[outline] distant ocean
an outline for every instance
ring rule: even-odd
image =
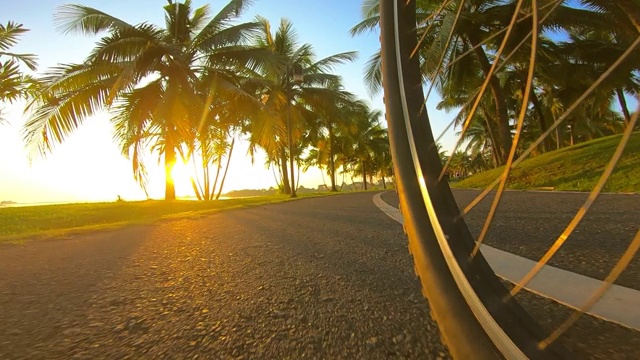
[[[0,203],[0,208],[18,207],[35,206],[58,205],[66,204],[89,203],[95,203],[116,202],[114,201],[66,201],[68,202],[63,201],[61,202],[43,202],[21,203],[18,202],[14,203]],[[235,197],[231,197],[221,196],[219,200],[225,200],[237,198],[247,198],[253,196]],[[197,198],[193,197],[179,197],[178,200],[197,201]],[[145,200],[131,200],[131,202],[141,201]],[[151,199],[154,200],[163,200],[161,199]]]
[[[16,207],[35,206],[55,205],[64,204],[69,204],[73,202],[35,202],[33,203],[6,203],[0,204],[0,208]]]

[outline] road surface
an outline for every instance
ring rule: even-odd
[[[111,359],[115,358],[182,359],[327,359],[448,358],[448,352],[440,342],[437,326],[430,320],[428,306],[421,295],[401,227],[374,206],[370,192],[297,201],[219,213],[204,217],[169,221],[59,239],[0,246],[0,359]],[[586,316],[568,338],[573,349],[594,358],[640,358],[640,337],[636,332]],[[539,312],[551,322],[566,316],[567,310],[542,298],[527,294],[534,313]]]

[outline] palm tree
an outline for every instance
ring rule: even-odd
[[[386,129],[382,128],[380,124],[380,119],[383,113],[379,110],[373,110],[364,104],[361,113],[359,117],[355,119],[354,125],[350,134],[352,138],[353,147],[352,151],[352,160],[355,166],[359,167],[362,174],[364,190],[368,190],[367,183],[367,175],[372,174],[374,161],[373,160],[376,155],[388,150],[388,139],[386,135]]]
[[[511,122],[517,115],[526,84],[525,80],[529,62],[530,45],[525,40],[532,27],[531,18],[526,19],[527,8],[520,12],[521,19],[510,30],[509,40],[504,42],[504,51],[499,55],[498,49],[503,45],[504,29],[508,27],[517,4],[516,0],[475,0],[446,2],[429,0],[418,2],[418,33],[424,39],[418,51],[426,84],[433,82],[448,108],[461,108],[458,125],[464,120],[469,112],[468,106],[478,100],[479,107],[476,114],[485,119],[493,147],[493,156],[499,165],[507,159],[511,144]],[[582,6],[566,3],[558,4],[553,1],[539,1],[540,17],[546,19],[538,25],[543,36],[539,39],[538,58],[532,93],[529,100],[533,106],[538,124],[526,122],[542,132],[550,125],[549,111],[544,109],[543,88],[557,94],[564,92],[567,87],[594,81],[638,35],[640,17],[634,0],[615,2],[603,0],[582,0]],[[614,72],[609,81],[611,86],[603,85],[599,91],[599,110],[609,105],[611,95],[618,98],[625,118],[629,118],[625,97],[637,93],[637,63],[630,60]],[[544,36],[546,30],[575,32],[589,38],[596,32],[606,32],[603,41],[580,44],[576,36],[567,44],[559,44]],[[363,7],[364,20],[352,28],[353,35],[375,28],[379,19],[378,0],[365,0]],[[380,89],[380,57],[376,52],[367,65],[365,80],[372,91]],[[488,78],[488,94],[477,100],[478,88]],[[577,78],[578,82],[555,81],[568,75]],[[490,75],[491,63],[497,62],[502,67]],[[590,114],[593,119],[600,115],[604,120],[609,115],[599,112]],[[544,142],[542,150],[550,149],[550,142]],[[446,42],[449,32],[453,34],[451,43]],[[576,98],[587,88],[581,88],[580,92],[576,89]],[[441,58],[443,62],[441,69],[437,65]],[[566,63],[574,65],[572,69],[567,69]],[[571,102],[563,102],[565,109]],[[525,46],[515,47],[522,42]],[[457,11],[462,15],[456,18]],[[584,105],[595,109],[593,105]]]
[[[314,109],[308,105],[319,97],[331,97],[334,91],[328,85],[339,83],[340,77],[329,72],[337,65],[355,59],[356,52],[346,52],[333,55],[317,60],[312,46],[308,43],[300,44],[292,23],[285,19],[281,20],[278,29],[272,35],[270,22],[260,16],[257,21],[261,24],[261,32],[256,44],[270,52],[274,61],[260,68],[258,72],[262,75],[261,79],[253,81],[257,84],[259,98],[264,102],[265,110],[261,116],[252,119],[250,143],[252,147],[261,146],[280,168],[285,193],[289,193],[292,198],[296,196],[294,164],[302,149],[303,135],[310,122],[317,120],[317,114],[313,114]]]
[[[338,138],[344,134],[348,134],[348,129],[362,110],[362,101],[356,99],[355,95],[344,90],[341,84],[337,83],[333,83],[326,88],[321,88],[310,90],[305,98],[305,103],[312,112],[317,115],[315,123],[310,128],[311,145],[327,153],[326,155],[318,159],[327,161],[323,165],[327,170],[330,180],[332,192],[338,191],[336,185],[336,159],[337,151],[340,147]]]
[[[498,131],[501,160],[505,162],[511,146],[511,129],[505,94],[495,73],[491,73],[491,59],[488,48],[481,45],[485,38],[491,35],[488,27],[484,26],[482,19],[490,19],[495,22],[495,15],[502,13],[503,17],[507,13],[501,9],[510,5],[498,0],[487,0],[467,1],[463,3],[456,1],[447,2],[444,7],[442,1],[432,1],[418,2],[418,11],[419,35],[424,38],[419,52],[426,81],[430,78],[439,83],[440,89],[447,86],[441,82],[449,81],[454,75],[434,77],[434,71],[438,68],[437,64],[444,53],[444,68],[449,70],[449,65],[459,57],[465,47],[472,51],[475,56],[473,63],[477,70],[472,70],[467,66],[460,66],[460,62],[451,70],[458,74],[473,74],[479,78],[489,78],[489,88],[496,113],[494,117],[498,124]],[[375,1],[367,1],[365,13],[370,16],[351,29],[353,35],[360,33],[377,25],[379,18],[378,10],[373,5]],[[379,76],[380,70],[372,68],[381,66],[380,61],[372,58],[366,71],[368,84],[382,80]],[[451,46],[445,42],[450,31],[454,31],[456,41]],[[461,10],[460,17],[457,16],[459,6],[465,6]],[[376,85],[370,85],[374,90]],[[441,15],[435,17],[436,12]],[[493,13],[493,17],[486,14]],[[379,57],[379,53],[374,56]]]
[[[17,43],[19,37],[27,31],[22,25],[9,21],[6,26],[0,23],[0,102],[13,102],[21,98],[26,98],[30,88],[34,86],[34,80],[29,76],[22,73],[19,68],[20,62],[33,71],[36,71],[36,59],[35,55],[29,54],[18,54],[7,51]],[[3,121],[1,110],[0,112],[0,122]]]
[[[191,159],[195,170],[191,180],[193,190],[199,200],[209,201],[219,197],[216,193],[220,194],[224,184],[235,142],[234,129],[238,120],[234,119],[234,115],[238,116],[238,112],[234,112],[232,103],[221,98],[217,98],[210,106],[210,110],[206,116],[193,123],[191,129],[192,133],[187,144],[188,153],[185,160]],[[223,172],[223,161],[226,157],[226,164]],[[218,187],[221,172],[222,178]]]
[[[379,142],[379,146],[375,146],[375,152],[373,153],[372,166],[375,175],[379,177],[382,182],[383,189],[386,189],[386,177],[393,176],[393,166],[389,144],[388,135],[386,133],[382,136],[385,140]]]
[[[88,118],[103,109],[114,109],[117,113],[113,121],[122,125],[116,135],[124,148],[130,144],[134,169],[142,166],[139,154],[149,142],[164,160],[165,172],[165,200],[176,199],[171,172],[178,154],[189,135],[189,124],[207,108],[198,90],[201,82],[206,84],[207,92],[235,92],[238,103],[249,101],[250,95],[239,92],[234,77],[240,69],[255,67],[261,58],[259,50],[243,44],[257,27],[254,23],[235,24],[231,22],[247,8],[247,1],[232,0],[212,17],[208,5],[193,10],[189,0],[179,3],[170,0],[164,7],[166,23],[164,28],[147,23],[133,25],[96,9],[80,5],[63,5],[55,16],[58,27],[65,33],[76,32],[91,34],[106,32],[83,63],[61,65],[52,69],[42,78],[43,86],[38,98],[30,105],[35,111],[25,126],[26,138],[29,143],[36,143],[41,152],[49,152],[53,145],[62,141]]]

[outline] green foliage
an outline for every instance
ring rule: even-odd
[[[35,82],[30,76],[23,74],[20,68],[20,64],[24,64],[32,71],[36,69],[36,59],[35,55],[29,54],[18,54],[7,51],[17,44],[19,37],[28,31],[21,25],[10,21],[5,25],[0,24],[0,102],[13,102],[21,98],[26,98],[30,90],[35,86]],[[3,120],[0,112],[0,122]]]
[[[522,108],[526,110],[520,144],[531,144],[562,115],[564,123],[538,148],[537,152],[549,151],[555,145],[562,147],[621,132],[630,118],[627,100],[636,97],[640,89],[639,65],[640,49],[632,46],[640,31],[637,14],[638,2],[597,0],[560,1],[544,0],[537,2],[540,22],[535,26],[539,31],[535,58],[531,56],[532,3],[512,0],[443,1],[437,0],[416,1],[419,45],[417,49],[425,88],[437,90],[442,99],[436,109],[457,111],[453,123],[460,128],[468,120],[469,129],[463,134],[460,149],[477,161],[477,166],[505,164],[510,151],[515,123]],[[379,0],[363,0],[363,20],[352,28],[351,34],[356,35],[375,29],[379,21]],[[365,83],[372,92],[381,90],[380,53],[375,52],[365,67]],[[569,114],[564,115],[593,83],[612,69],[594,91],[590,91]],[[522,6],[516,22],[512,23],[515,6]],[[630,54],[613,69],[614,65],[628,49]],[[532,81],[528,81],[528,69],[534,69]],[[531,89],[529,99],[524,99],[525,89]],[[623,109],[619,114],[614,108]],[[465,169],[474,172],[478,169]]]
[[[621,135],[614,135],[549,152],[523,161],[520,165],[511,171],[507,187],[511,189],[524,189],[551,188],[558,190],[590,191],[598,180],[619,142]],[[605,186],[604,191],[613,192],[627,192],[640,193],[640,132],[633,133],[619,162]],[[477,174],[459,182],[451,184],[457,188],[485,188],[501,174],[503,167],[501,167]]]

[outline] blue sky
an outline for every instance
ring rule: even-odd
[[[120,195],[127,199],[144,199],[144,194],[132,180],[129,161],[120,155],[118,148],[112,141],[109,114],[105,113],[90,119],[62,145],[56,147],[52,154],[29,163],[22,139],[21,127],[26,118],[22,115],[24,103],[10,105],[2,104],[4,114],[11,124],[0,127],[0,176],[0,200],[12,200],[22,202],[55,201],[110,201]],[[302,0],[256,0],[241,20],[247,21],[259,14],[271,21],[273,29],[277,27],[281,17],[287,18],[293,22],[300,41],[313,44],[319,58],[345,51],[359,51],[359,58],[356,62],[338,67],[334,71],[343,76],[345,88],[370,102],[373,107],[383,109],[382,94],[370,97],[362,80],[364,65],[371,54],[379,49],[378,34],[374,33],[351,37],[347,31],[361,20],[361,0],[324,0],[320,1]],[[4,4],[0,17],[0,23],[11,21],[21,23],[30,30],[12,51],[37,54],[40,72],[59,63],[81,62],[92,48],[97,38],[73,34],[62,34],[54,28],[54,14],[58,6],[70,2],[55,0],[23,0]],[[82,0],[75,3],[94,7],[131,23],[148,22],[163,26],[164,22],[162,6],[167,2],[159,0],[112,1]],[[266,188],[275,184],[271,170],[265,169],[261,158],[256,158],[254,165],[247,159],[246,148],[241,146],[234,154],[225,191],[243,188]],[[158,167],[152,175],[151,196],[157,198],[162,196],[162,170]],[[318,169],[302,175],[301,184],[308,187],[316,187],[323,182]],[[436,120],[437,127],[444,127],[448,115],[429,114]],[[188,195],[190,191],[188,184],[176,183],[178,195]],[[215,0],[210,3],[213,14],[228,2]],[[205,1],[193,0],[194,8],[203,5]],[[155,158],[150,158],[149,163],[156,163]]]

